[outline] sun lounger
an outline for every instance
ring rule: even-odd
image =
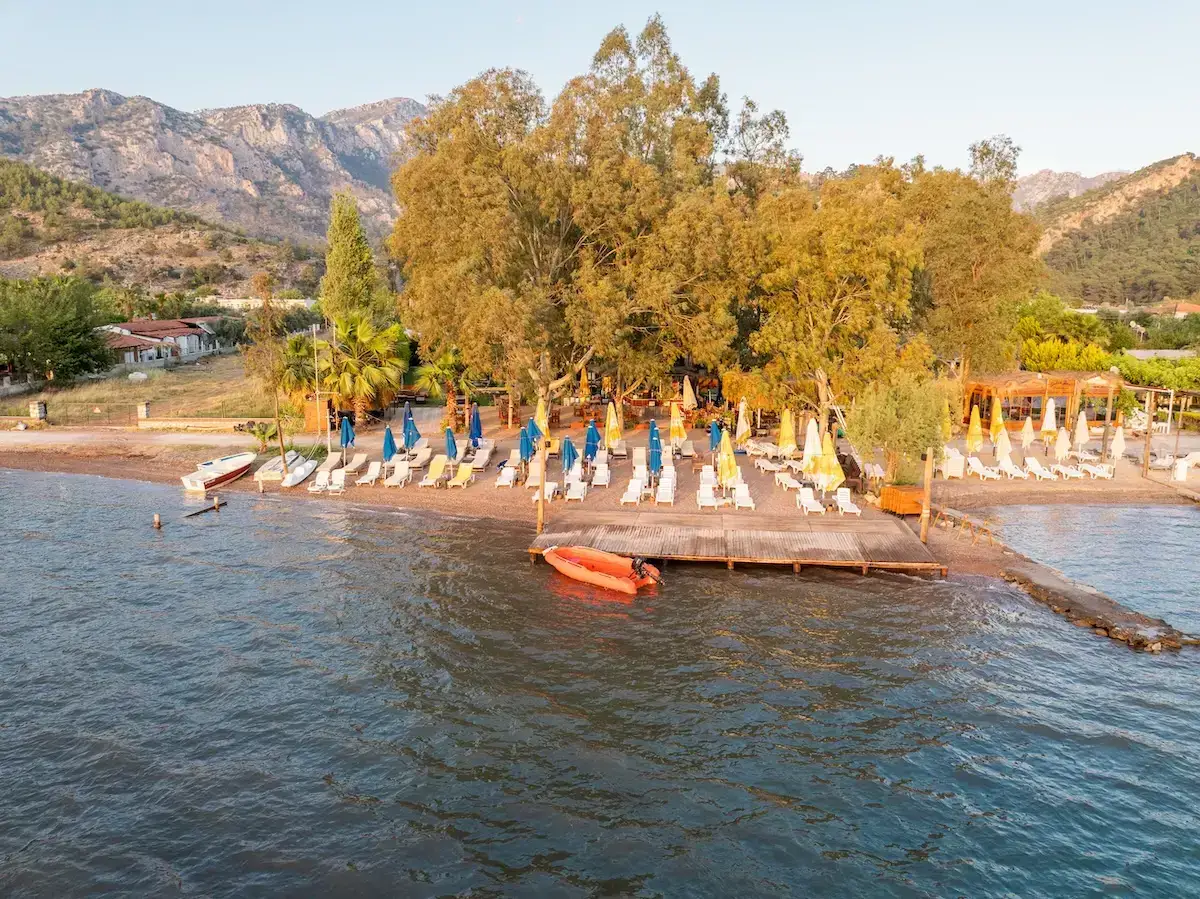
[[[416,451],[413,458],[409,463],[410,469],[417,470],[425,467],[432,455],[432,450],[427,446]]]
[[[602,486],[605,487],[609,486],[611,479],[611,471],[606,464],[595,468],[592,479],[591,486],[596,487]]]
[[[977,475],[981,480],[1000,479],[1000,472],[998,469],[984,466],[976,456],[969,456],[967,459],[967,466],[969,473]]]
[[[1010,479],[1027,479],[1029,473],[1017,467],[1008,456],[1004,456],[1000,461],[998,469]]]
[[[566,482],[566,488],[565,501],[569,502],[573,499],[582,502],[586,496],[588,487],[587,483],[581,479]]]
[[[383,487],[391,487],[393,486],[402,487],[411,480],[411,468],[407,462],[400,461],[396,463],[393,471],[391,475],[383,481]]]
[[[559,493],[559,486],[557,482],[547,481],[544,488],[544,494],[546,502],[551,502],[555,496]],[[532,495],[532,502],[537,503],[542,492],[535,490]]]
[[[1052,472],[1060,475],[1065,479],[1070,479],[1083,478],[1084,474],[1081,470],[1073,467],[1061,464],[1056,464],[1051,467]]]
[[[454,464],[457,465],[463,462],[472,449],[469,441],[465,441],[457,448],[457,452],[454,459]]]
[[[327,490],[329,486],[331,473],[329,469],[318,470],[316,476],[316,480],[308,486],[308,492],[315,493],[323,492]]]
[[[346,487],[346,469],[337,469],[331,473],[330,482],[327,488],[327,492],[331,494],[344,494]]]
[[[468,485],[473,482],[475,475],[474,469],[468,464],[459,464],[459,465],[454,475],[447,483],[448,488],[457,486],[464,489]]]
[[[469,464],[472,469],[477,472],[486,470],[490,460],[493,451],[490,447],[483,450],[477,451],[475,455]]]
[[[641,467],[643,468],[647,467],[647,448],[640,446],[633,449],[632,462],[635,468]]]
[[[1149,464],[1149,468],[1153,470],[1169,470],[1174,466],[1175,458],[1173,454],[1167,454],[1163,456],[1154,455]]]
[[[1079,467],[1081,471],[1085,472],[1093,479],[1112,479],[1115,473],[1114,466],[1107,464],[1100,464],[1082,463]]]
[[[966,459],[953,448],[947,448],[947,451],[938,467],[944,479],[961,478],[965,476]]]
[[[847,488],[838,488],[835,495],[838,511],[840,515],[849,514],[856,515],[861,517],[861,508],[856,505],[852,500],[851,491]]]
[[[777,472],[782,470],[784,466],[770,460],[761,455],[755,458],[754,465],[755,467],[765,472]]]
[[[516,465],[506,464],[501,470],[499,475],[494,485],[496,487],[511,487],[515,486],[518,469]]]
[[[759,442],[749,438],[745,443],[745,450],[748,456],[759,458],[764,458],[766,454],[765,450]]]
[[[774,476],[776,485],[784,487],[785,491],[791,489],[799,490],[802,484],[785,471],[777,471]]]
[[[1050,470],[1047,470],[1036,457],[1028,456],[1025,459],[1026,470],[1035,477],[1036,480],[1057,480],[1057,474]]]
[[[716,497],[713,485],[711,484],[702,483],[697,492],[697,506],[702,510],[706,508],[718,509],[721,504],[720,500]]]
[[[681,457],[686,458],[692,458],[695,454],[694,442],[691,440],[685,440],[682,444],[680,450]]]
[[[561,438],[548,438],[547,456],[557,456],[560,454],[561,446]]]
[[[823,504],[816,500],[813,489],[809,487],[802,487],[796,495],[796,504],[806,516],[811,513],[816,514],[824,514],[826,510]]]
[[[734,508],[747,508],[753,510],[755,509],[755,504],[749,492],[748,486],[744,482],[735,486],[734,493]]]
[[[640,504],[643,486],[643,482],[636,478],[631,478],[620,500],[621,505],[631,503],[635,505]]]
[[[608,465],[608,451],[603,449],[598,449],[592,464],[594,468],[605,467]]]
[[[540,460],[535,460],[530,463],[527,477],[525,483],[525,487],[533,489],[538,488],[543,480],[543,470]]]
[[[628,454],[627,446],[625,440],[618,440],[614,446],[609,448],[609,451],[612,456],[618,458],[626,458]]]
[[[331,472],[340,466],[341,462],[340,455],[334,454],[329,454],[318,467],[316,471],[318,475],[322,472]],[[313,488],[310,486],[310,490]]]
[[[418,484],[419,487],[436,487],[443,475],[448,462],[448,457],[444,454],[438,454],[431,462],[429,470],[426,475]]]
[[[675,496],[675,483],[673,479],[663,479],[659,483],[654,496],[656,504],[668,504],[673,505]]]
[[[356,453],[350,462],[344,468],[347,474],[355,474],[365,466],[367,465],[368,457],[367,453]]]
[[[359,486],[368,485],[373,485],[379,479],[381,471],[381,464],[377,461],[371,461],[368,466],[366,473],[355,481],[355,484]]]
[[[1094,462],[1099,460],[1099,456],[1095,453],[1084,450],[1079,450],[1069,452],[1069,457],[1070,457],[1082,462]]]

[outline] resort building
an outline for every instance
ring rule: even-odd
[[[116,351],[122,364],[153,364],[170,359],[185,361],[196,359],[220,350],[221,346],[213,327],[220,317],[197,317],[182,319],[139,319],[104,326],[100,329],[111,333],[107,339],[109,347]]]
[[[1100,426],[1114,419],[1114,402],[1124,383],[1120,375],[1109,372],[1039,372],[1017,371],[1008,373],[973,377],[964,386],[962,422],[969,422],[972,407],[978,405],[984,430],[990,428],[993,400],[999,399],[1006,425],[1011,430],[1020,430],[1027,415],[1040,427],[1049,399],[1054,400],[1056,422],[1059,427],[1071,427],[1082,408],[1090,426]]]

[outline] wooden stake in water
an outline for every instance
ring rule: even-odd
[[[213,498],[213,511],[219,511],[220,507],[220,502],[219,497],[215,496]]]
[[[154,513],[153,520],[153,527],[156,529],[161,529],[161,519],[159,513]]]

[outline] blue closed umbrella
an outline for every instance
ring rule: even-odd
[[[534,418],[531,417],[527,426],[527,431],[530,439],[535,445],[541,440],[543,435]]]
[[[445,434],[445,448],[447,457],[452,463],[457,456],[458,451],[455,437],[451,428],[447,427]]]
[[[406,402],[403,422],[402,435],[404,446],[407,451],[411,451],[420,439],[420,434],[415,424],[410,404]]]
[[[479,441],[482,437],[482,427],[478,404],[472,404],[469,429],[469,438],[473,447],[478,447]]]
[[[397,446],[390,425],[385,428],[382,450],[382,456],[385,463],[390,462],[397,452]]]
[[[651,473],[657,477],[662,468],[662,450],[663,452],[661,437],[656,422],[652,422],[650,427],[649,444],[649,468]]]
[[[721,432],[719,424],[715,420],[710,423],[710,451],[715,453],[719,449],[721,441]]]
[[[533,443],[526,428],[522,427],[519,432],[519,449],[521,461],[525,463],[529,462],[533,457],[534,453]]]
[[[355,437],[355,433],[348,416],[343,416],[341,421],[340,434],[340,445],[342,449],[343,464],[345,460],[345,447],[354,445]]]
[[[598,451],[601,440],[601,436],[594,418],[589,423],[586,433],[585,442],[584,457],[589,463],[594,460]]]
[[[570,438],[566,438],[563,442],[561,449],[562,471],[568,474],[579,458],[578,452]]]

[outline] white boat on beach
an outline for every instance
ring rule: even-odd
[[[279,481],[283,479],[283,466],[282,459],[277,455],[272,457],[255,471],[254,476],[255,481]],[[304,461],[303,457],[297,450],[290,450],[285,453],[289,472]]]
[[[256,458],[256,453],[246,452],[223,457],[198,464],[196,470],[188,475],[182,476],[181,480],[186,490],[202,493],[236,480],[247,472]]]
[[[317,467],[318,462],[314,459],[309,459],[302,462],[297,466],[290,468],[288,475],[283,478],[281,486],[285,488],[297,486],[310,476]]]

